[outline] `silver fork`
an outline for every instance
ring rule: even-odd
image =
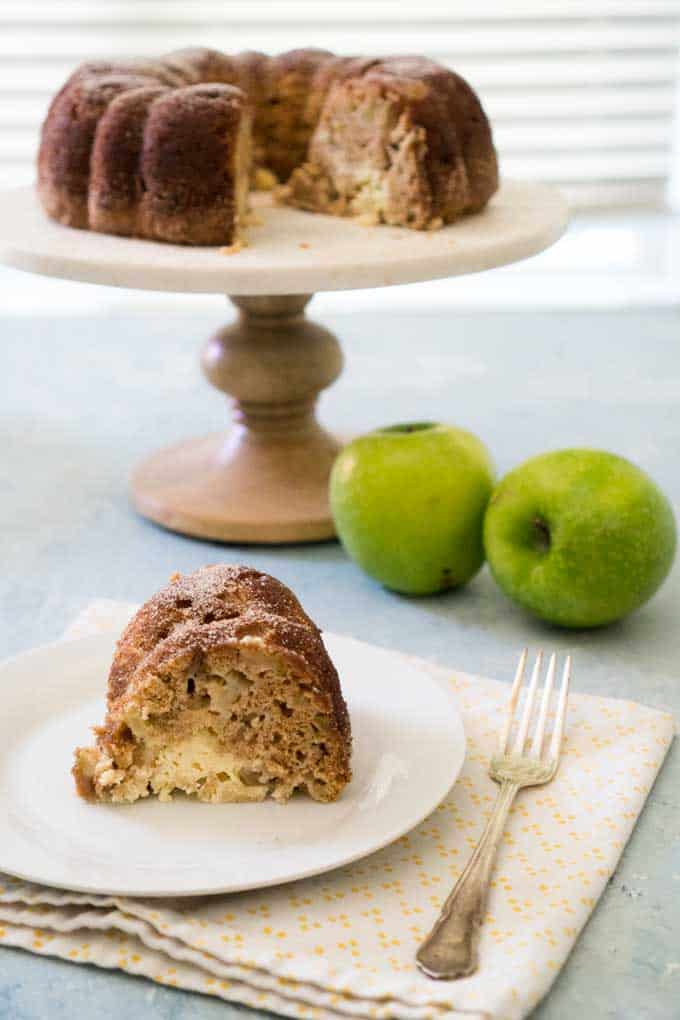
[[[557,772],[565,723],[571,668],[571,656],[566,657],[556,709],[554,725],[548,748],[544,750],[547,724],[557,665],[555,653],[550,658],[531,744],[526,748],[543,661],[542,650],[537,656],[514,741],[510,744],[527,660],[528,652],[525,648],[520,657],[511,692],[506,716],[500,734],[497,752],[490,761],[489,775],[501,786],[496,804],[482,836],[466,867],[444,905],[437,922],[416,955],[417,965],[428,977],[440,979],[457,979],[474,973],[478,966],[478,942],[494,859],[510,808],[520,788],[549,783]]]

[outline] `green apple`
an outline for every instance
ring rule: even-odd
[[[627,460],[610,453],[589,449],[567,449],[535,456],[505,476],[494,491],[484,519],[484,549],[493,575],[504,593],[541,619],[567,627],[594,627],[613,622],[646,602],[664,581],[673,561],[676,544],[676,522],[669,502],[649,476]]]
[[[337,532],[347,552],[365,571],[387,587],[405,594],[424,595],[452,588],[467,582],[483,564],[482,526],[484,511],[494,485],[493,468],[488,452],[479,439],[463,429],[435,423],[413,423],[382,428],[355,439],[339,454],[330,476],[330,501]]]

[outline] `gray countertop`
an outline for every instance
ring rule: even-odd
[[[473,672],[507,678],[517,649],[527,642],[575,652],[577,687],[595,693],[625,696],[680,713],[680,567],[650,604],[626,621],[603,631],[564,633],[533,622],[503,598],[485,569],[466,589],[435,598],[405,599],[383,590],[353,567],[336,543],[285,547],[221,547],[164,532],[132,514],[126,499],[126,477],[138,458],[163,443],[223,427],[227,413],[222,398],[201,379],[196,354],[219,318],[0,319],[0,606],[0,646],[3,656],[56,638],[79,609],[96,596],[141,602],[175,570],[186,571],[215,560],[240,560],[270,571],[292,586],[319,625]],[[597,446],[624,454],[648,470],[679,508],[680,496],[680,316],[673,311],[456,314],[352,315],[350,294],[346,312],[325,322],[339,334],[347,357],[347,372],[322,401],[322,419],[344,434],[393,421],[429,418],[464,424],[488,443],[501,473],[536,452],[571,445]],[[680,1017],[680,755],[674,746],[618,870],[549,997],[534,1014],[535,1020],[556,1020],[581,1013],[590,1020],[665,1020]],[[0,1017],[15,1020],[113,1020],[122,1016],[197,1020],[243,1012],[216,1000],[157,987],[138,979],[4,949],[0,951]]]

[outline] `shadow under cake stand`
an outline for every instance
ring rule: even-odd
[[[319,393],[339,376],[343,359],[336,336],[304,315],[314,291],[383,287],[471,273],[515,262],[546,249],[562,235],[568,220],[567,206],[557,190],[541,185],[506,180],[486,210],[438,231],[422,232],[387,226],[367,227],[353,221],[272,205],[270,196],[254,195],[258,224],[249,230],[249,246],[233,254],[217,248],[195,248],[117,237],[63,227],[45,218],[31,187],[0,193],[0,261],[20,269],[55,277],[135,289],[226,294],[239,310],[238,319],[210,338],[203,354],[203,368],[210,382],[231,397],[234,420],[231,431],[188,440],[156,452],[140,463],[130,480],[133,505],[142,515],[172,530],[193,536],[227,542],[282,543],[324,540],[335,535],[327,499],[328,474],[341,442],[321,427],[314,412]]]

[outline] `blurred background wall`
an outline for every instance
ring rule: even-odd
[[[188,45],[207,45],[231,51],[250,48],[273,52],[300,46],[318,46],[344,53],[424,53],[451,66],[466,76],[478,91],[491,118],[504,176],[551,181],[563,188],[577,213],[574,230],[556,249],[524,266],[493,274],[493,293],[513,302],[524,299],[516,281],[537,272],[568,301],[554,274],[565,275],[586,302],[661,299],[675,302],[680,284],[672,203],[680,193],[677,132],[680,0],[379,0],[88,0],[0,0],[0,187],[31,182],[40,125],[50,97],[77,64],[86,59],[110,56],[151,55]],[[469,281],[465,290],[454,282],[431,287],[432,300],[476,301],[478,281]],[[36,300],[55,298],[63,285],[51,281],[37,287]]]

